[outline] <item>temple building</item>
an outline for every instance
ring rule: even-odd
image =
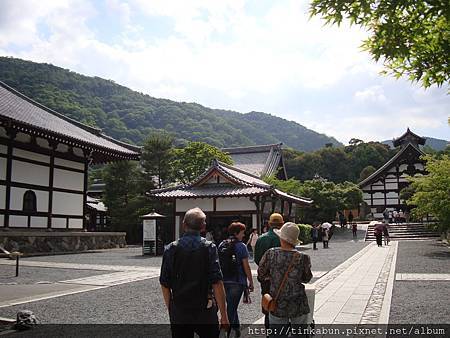
[[[408,128],[406,132],[398,138],[393,140],[394,147],[398,148],[398,152],[387,162],[366,179],[359,183],[359,185],[363,192],[363,199],[370,209],[370,211],[375,218],[382,218],[382,213],[386,208],[390,210],[396,209],[405,211],[408,207],[404,201],[400,199],[400,191],[409,185],[407,177],[426,174],[424,167],[424,162],[420,157],[425,154],[420,150],[419,145],[424,145],[426,139],[417,135],[412,132]]]
[[[207,217],[207,230],[212,230],[216,233],[220,232],[233,221],[238,220],[246,224],[249,229],[256,228],[260,231],[270,214],[276,211],[283,214],[286,220],[294,220],[296,207],[307,207],[312,204],[312,200],[288,194],[281,191],[268,184],[261,179],[261,172],[250,173],[238,167],[239,163],[233,166],[225,164],[215,160],[206,171],[190,184],[167,188],[151,190],[147,193],[149,197],[160,200],[172,202],[174,206],[174,214],[175,228],[173,234],[175,238],[180,237],[182,217],[187,210],[194,207],[200,207],[205,213]]]
[[[86,228],[87,206],[100,212],[98,203],[87,204],[88,166],[92,164],[98,164],[123,160],[139,160],[140,148],[117,141],[103,134],[101,130],[82,124],[48,108],[34,101],[0,81],[0,229],[43,229],[78,230]]]
[[[230,155],[234,163],[234,167],[261,178],[274,175],[278,179],[286,180],[287,176],[282,153],[282,143],[277,144],[241,147],[229,148],[222,149],[222,151]]]

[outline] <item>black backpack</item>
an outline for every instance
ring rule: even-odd
[[[219,245],[218,252],[221,269],[224,278],[229,280],[230,279],[238,279],[238,261],[235,248],[236,240],[232,239],[226,239]]]
[[[212,243],[203,239],[200,249],[191,250],[180,247],[176,241],[175,248],[173,270],[171,285],[172,293],[172,299],[175,306],[180,309],[188,311],[197,311],[207,308],[209,288],[210,289],[208,274],[209,268],[209,247]]]

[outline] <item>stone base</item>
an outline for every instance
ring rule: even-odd
[[[91,250],[118,248],[122,248],[126,246],[125,236],[126,232],[87,232],[57,231],[15,230],[0,231],[0,243],[7,251],[18,251],[25,254],[48,253],[52,254],[70,252],[81,252]]]

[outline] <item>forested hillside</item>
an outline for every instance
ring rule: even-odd
[[[0,57],[0,80],[20,91],[35,100],[67,116],[90,125],[100,127],[107,134],[117,139],[136,144],[142,144],[143,140],[153,131],[160,129],[173,133],[180,144],[186,140],[206,142],[217,147],[226,147],[274,143],[283,142],[286,146],[302,151],[311,151],[321,148],[328,143],[341,145],[338,141],[331,137],[310,130],[297,123],[289,121],[262,112],[253,112],[246,114],[235,112],[208,108],[195,103],[177,102],[165,99],[159,99],[133,91],[112,81],[94,77],[88,77],[48,64],[41,64],[8,57]]]

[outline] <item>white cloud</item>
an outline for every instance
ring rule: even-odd
[[[109,44],[96,35],[96,19],[104,14],[97,12],[92,2],[85,0],[44,1],[40,0],[16,1],[0,1],[0,50],[3,55],[11,55],[40,62],[47,62],[89,75],[104,77],[153,96],[199,103],[215,108],[233,109],[243,112],[256,110],[274,113],[347,142],[352,136],[367,139],[393,138],[408,121],[410,126],[424,130],[442,130],[442,114],[448,115],[449,101],[443,90],[435,89],[424,91],[406,82],[386,80],[377,74],[381,67],[372,62],[369,55],[358,48],[367,33],[357,28],[325,26],[319,18],[308,19],[307,9],[308,1],[279,1],[271,3],[268,9],[260,15],[249,12],[244,1],[226,0],[219,1],[105,0],[105,4],[121,23],[111,22],[119,33],[113,38],[114,44]],[[170,23],[164,34],[152,36],[145,23],[164,18]],[[422,129],[426,121],[431,121],[429,125],[431,129]],[[47,34],[42,34],[42,25],[46,26]],[[376,126],[388,124],[383,129]]]
[[[354,95],[354,96],[356,100],[361,102],[378,103],[383,103],[387,102],[386,96],[385,96],[383,88],[379,85],[377,85],[369,88],[367,88],[361,91],[357,91]]]

